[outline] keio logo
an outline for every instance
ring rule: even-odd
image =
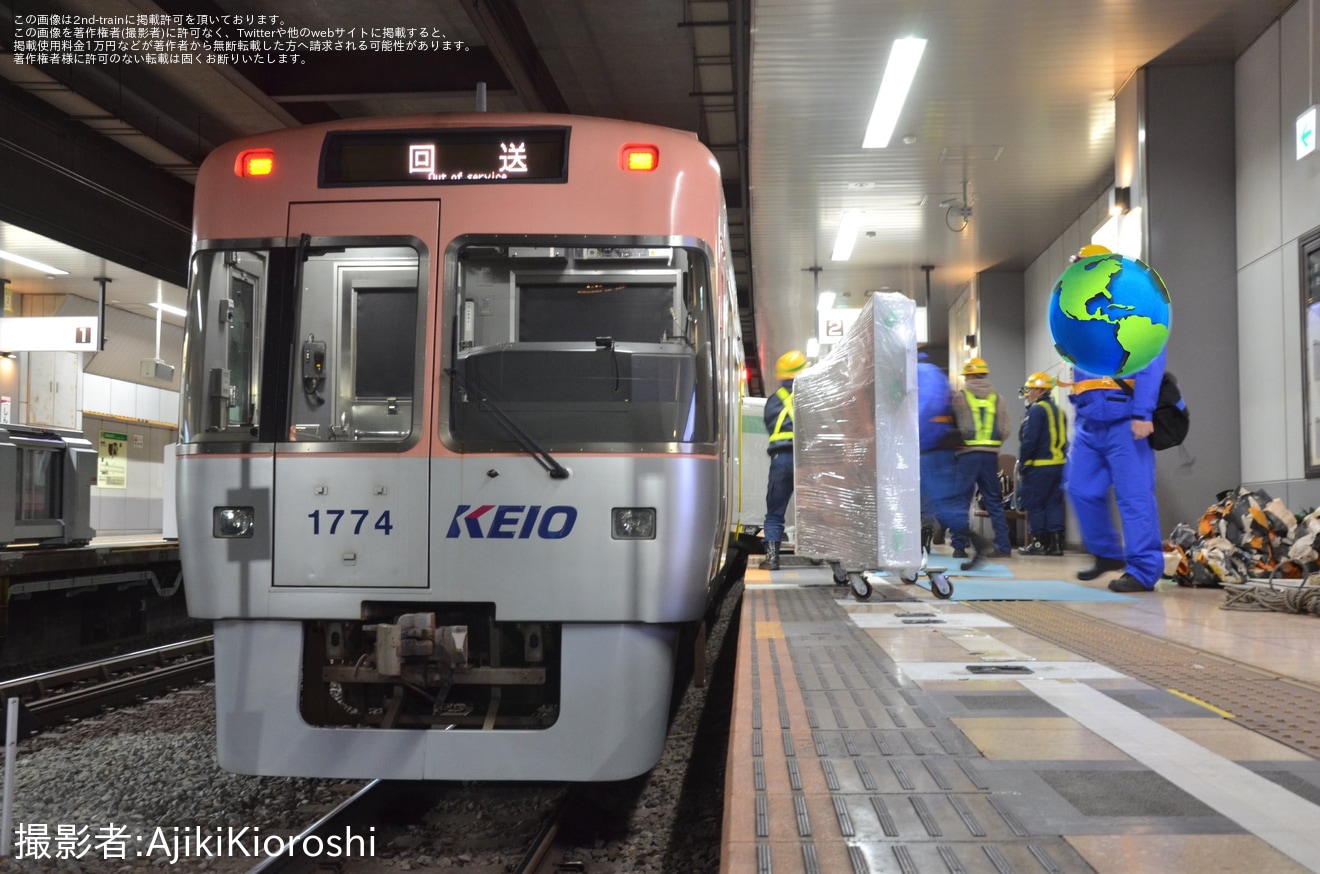
[[[544,508],[539,505],[458,505],[445,538],[461,538],[465,535],[472,539],[528,539],[534,537],[542,539],[562,539],[570,534],[576,522],[577,512],[575,507],[558,505]]]

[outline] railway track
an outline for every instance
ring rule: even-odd
[[[41,727],[48,728],[70,718],[83,718],[97,714],[104,708],[117,706],[214,677],[213,639],[208,636],[15,679],[0,682],[0,705],[17,696]]]
[[[249,870],[247,874],[309,874],[326,870],[326,864],[343,865],[345,859],[356,856],[366,865],[403,829],[426,818],[435,806],[458,791],[458,784],[373,780],[352,796],[297,835],[279,841],[271,854]],[[546,800],[543,820],[529,841],[519,843],[513,836],[503,854],[507,860],[502,869],[515,874],[544,874],[577,869],[559,867],[565,849],[557,840],[564,823],[572,816],[575,793],[565,790],[554,800]]]

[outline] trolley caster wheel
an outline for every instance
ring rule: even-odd
[[[849,584],[849,578],[847,574],[840,563],[835,561],[829,562],[831,568],[833,581],[837,586],[844,586]]]
[[[929,577],[931,584],[931,591],[937,599],[949,599],[953,593],[953,586],[945,574],[941,573],[931,573]]]
[[[860,574],[849,574],[849,581],[851,585],[854,598],[859,601],[868,601],[873,592],[872,585]]]
[[[917,573],[913,573],[912,575],[900,575],[900,578],[903,583],[909,585],[915,585],[919,577]]]

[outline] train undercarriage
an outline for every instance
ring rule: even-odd
[[[363,621],[305,622],[300,710],[310,725],[389,728],[492,729],[545,729],[558,719],[561,627],[554,623],[496,623],[492,604],[437,609],[435,604],[363,604]]]

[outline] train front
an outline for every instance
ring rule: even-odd
[[[186,347],[178,485],[180,538],[190,613],[215,621],[219,760],[226,769],[255,774],[413,779],[621,779],[646,771],[658,760],[667,726],[677,630],[701,618],[722,555],[728,510],[730,406],[738,400],[718,171],[708,151],[682,132],[561,116],[458,116],[319,126],[241,141],[216,151],[200,173]]]

